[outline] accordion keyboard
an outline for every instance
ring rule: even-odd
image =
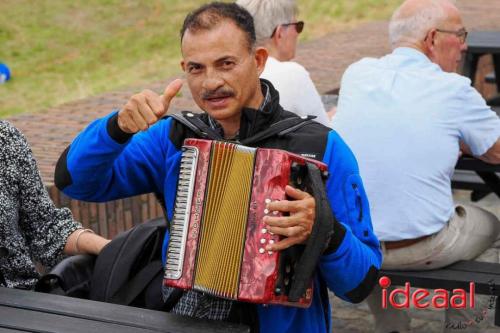
[[[198,158],[198,149],[194,147],[184,147],[183,149],[180,166],[179,178],[175,202],[174,215],[170,225],[170,237],[166,260],[169,264],[164,277],[171,279],[179,279],[182,273],[185,245],[187,237],[191,207],[191,201],[195,180],[195,176]]]

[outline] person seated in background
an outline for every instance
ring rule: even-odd
[[[250,324],[254,332],[331,332],[331,318],[327,288],[346,301],[359,302],[367,296],[375,284],[381,259],[378,241],[372,233],[369,208],[354,156],[335,132],[317,122],[311,121],[284,134],[265,137],[252,145],[264,148],[277,148],[325,161],[331,174],[325,186],[331,211],[337,217],[328,219],[334,231],[315,268],[312,304],[307,308],[241,303],[191,289],[183,292],[180,298],[172,301],[173,288],[163,287],[164,298],[174,303],[171,312],[181,315],[214,320],[231,320]],[[55,172],[55,182],[64,193],[74,198],[91,201],[106,201],[155,191],[162,196],[168,219],[172,221],[184,139],[201,137],[175,117],[166,117],[171,102],[183,84],[183,80],[173,80],[165,89],[162,96],[148,89],[134,95],[119,110],[95,121],[79,134],[60,158]],[[199,114],[188,113],[224,140],[236,142],[264,133],[272,126],[284,120],[299,120],[298,116],[280,107],[280,96],[269,81],[259,78],[267,59],[267,49],[255,46],[255,32],[252,17],[245,9],[234,3],[215,2],[200,7],[186,17],[181,30],[181,66],[185,73],[188,86],[196,103],[204,112]],[[266,216],[263,221],[267,226],[264,232],[271,232],[282,237],[278,242],[266,244],[266,251],[280,251],[297,244],[305,244],[310,238],[316,215],[316,199],[309,194],[287,185],[285,191],[291,200],[269,202],[266,210],[282,212],[284,216]],[[165,237],[164,258],[170,241],[170,232]]]
[[[304,27],[304,21],[297,21],[297,5],[295,0],[239,0],[235,2],[249,11],[253,17],[256,31],[257,45],[264,47],[268,50],[269,56],[261,78],[271,81],[280,95],[280,102],[284,109],[295,113],[301,116],[311,115],[316,117],[315,121],[331,128],[330,120],[335,111],[335,107],[327,114],[320,96],[306,69],[296,62],[291,61],[295,56],[297,40]]]
[[[455,73],[465,50],[467,33],[457,7],[449,0],[406,0],[394,13],[389,25],[389,34],[393,52],[379,59],[365,58],[350,66],[343,76],[334,128],[340,133],[357,157],[371,205],[375,233],[381,241],[384,258],[382,268],[394,270],[426,270],[443,267],[460,260],[500,262],[499,241],[500,222],[492,213],[470,204],[454,204],[451,187],[451,177],[461,150],[489,163],[500,164],[500,120],[470,83],[469,79]],[[409,318],[404,311],[391,308],[381,310],[380,288],[376,288],[369,298],[369,305],[376,318],[376,332],[409,331]],[[473,316],[471,309],[463,310],[447,309],[446,322],[468,322]],[[477,296],[476,309],[486,309],[482,296]],[[475,331],[480,326],[475,323],[464,331]]]
[[[35,266],[36,261],[48,268],[54,266],[66,254],[71,255],[81,253],[98,254],[108,240],[96,235],[89,229],[83,229],[80,223],[76,222],[67,208],[57,209],[51,200],[43,184],[35,161],[30,148],[24,136],[15,128],[6,121],[0,121],[0,286],[13,288],[32,289],[40,277]]]

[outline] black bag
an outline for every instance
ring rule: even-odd
[[[162,245],[167,226],[164,218],[157,218],[138,225],[118,235],[103,249],[97,258],[91,282],[91,288],[89,298],[93,300],[158,310],[166,308],[162,296],[163,267],[162,262]]]
[[[96,256],[90,255],[74,255],[66,258],[56,265],[49,273],[42,276],[35,286],[34,290],[40,292],[62,295],[79,298],[88,299],[89,297],[91,279],[96,258]]]
[[[163,272],[162,257],[162,245],[167,226],[164,218],[157,218],[138,225],[120,234],[104,247],[98,257],[87,255],[80,255],[69,257],[60,262],[50,273],[43,276],[35,287],[36,291],[44,292],[94,300],[98,301],[158,310],[169,310],[178,300],[182,294],[181,290],[173,292],[167,304],[163,302],[162,291]]]

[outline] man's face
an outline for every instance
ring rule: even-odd
[[[464,27],[459,13],[456,8],[448,8],[448,19],[439,28],[435,33],[433,49],[431,56],[431,60],[442,68],[445,72],[456,72],[461,61],[462,56],[467,48],[466,41],[462,42],[460,37],[450,32],[456,32],[463,31]],[[446,32],[440,31],[438,30],[446,30]]]
[[[205,111],[213,118],[219,121],[239,121],[241,110],[244,107],[258,108],[262,100],[259,77],[264,67],[267,55],[262,58],[262,49],[256,52],[250,51],[245,33],[230,20],[224,20],[209,30],[200,30],[193,33],[189,30],[185,32],[181,46],[183,57],[181,65],[186,74],[188,84],[194,99],[198,106]]]
[[[297,31],[295,25],[289,25],[284,27],[283,25],[281,33],[282,33],[280,41],[280,58],[284,61],[288,61],[292,60],[295,56],[297,42],[299,33]],[[292,20],[292,22],[296,22],[296,20]]]

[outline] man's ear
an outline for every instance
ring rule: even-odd
[[[181,60],[180,65],[183,71],[185,72],[186,70],[185,65],[185,61],[183,60]]]
[[[256,66],[259,77],[263,71],[268,58],[268,52],[266,48],[262,47],[257,47],[255,51],[255,58]]]
[[[434,52],[436,35],[437,33],[436,29],[433,29],[429,30],[423,42],[426,52],[427,53],[431,54]]]

